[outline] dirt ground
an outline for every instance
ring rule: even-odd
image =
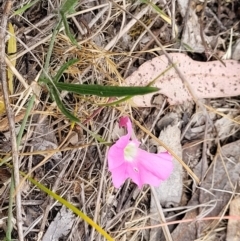
[[[240,77],[240,0],[234,0],[148,0],[137,1],[127,0],[68,0],[66,5],[64,0],[20,0],[16,1],[0,1],[1,30],[0,34],[1,70],[0,107],[0,240],[41,241],[59,240],[64,241],[95,241],[106,240],[102,234],[67,208],[61,202],[25,177],[23,172],[83,212],[111,236],[108,240],[135,241],[172,241],[227,241],[240,240],[239,228],[240,224]],[[120,116],[129,116],[142,149],[155,153],[166,150],[173,155],[174,170],[169,178],[157,187],[146,185],[141,190],[129,179],[118,189],[113,186],[111,174],[108,169],[107,155],[109,147],[125,132],[118,126]],[[59,91],[60,97],[56,97],[46,81],[53,80],[57,77],[59,82],[82,84],[94,84],[114,86],[145,86],[154,80],[153,86],[160,88],[157,93],[137,97],[116,103],[120,98],[77,94],[70,91]],[[76,123],[70,120],[69,112],[80,120]],[[72,59],[78,59],[72,64],[67,63]]]

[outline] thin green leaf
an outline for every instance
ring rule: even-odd
[[[65,206],[77,215],[94,228],[109,241],[114,241],[114,239],[104,230],[90,218],[73,205],[66,200],[61,197],[40,183],[36,181],[30,177],[27,177],[28,180],[35,185],[41,190],[43,191]],[[20,172],[21,175],[25,176],[27,175],[22,172]]]
[[[70,12],[71,13],[73,12],[75,7],[78,2],[78,0],[66,0],[63,4],[61,8],[60,9],[61,14],[65,14]]]
[[[79,0],[66,0],[60,9],[60,13],[65,29],[66,34],[69,38],[73,44],[79,47],[77,41],[74,37],[70,31],[70,30],[66,15],[68,13],[73,13],[74,11],[74,9],[78,1]]]
[[[79,119],[70,112],[67,109],[62,102],[59,96],[59,94],[55,88],[55,87],[50,84],[48,85],[49,87],[50,93],[55,101],[58,107],[63,114],[72,121],[75,122],[77,122],[79,126],[93,137],[98,141],[101,143],[105,143],[106,141],[99,135],[94,133],[88,129],[80,123]]]
[[[58,71],[56,75],[53,79],[55,82],[58,82],[65,70],[72,65],[78,62],[80,60],[76,59],[71,59],[73,60],[69,60],[68,62],[61,66],[61,67]]]
[[[156,10],[154,11],[156,11],[161,15],[159,16],[164,16],[166,18],[170,19],[167,14],[163,11],[156,5],[147,0],[141,0],[141,2],[142,2],[149,5],[154,9]],[[169,23],[168,20],[167,22]]]
[[[73,44],[79,47],[77,41],[71,33],[70,31],[68,22],[66,17],[65,14],[63,14],[61,13],[62,20],[64,25],[66,34],[69,38]]]
[[[58,23],[54,29],[52,35],[48,50],[44,65],[44,70],[42,74],[40,75],[44,78],[48,77],[47,76],[46,74],[48,73],[49,65],[50,65],[50,61],[52,54],[54,46],[54,43],[56,39],[57,35],[58,34],[62,24],[62,20],[59,20]]]
[[[96,105],[100,106],[114,106],[126,101],[132,98],[132,96],[128,96],[124,97],[116,101],[111,102],[107,103],[102,103]]]
[[[11,236],[13,228],[13,222],[12,224],[13,214],[13,208],[14,198],[15,184],[14,186],[13,169],[12,171],[11,179],[10,190],[9,196],[8,209],[8,216],[7,223],[6,238],[5,236],[4,241],[10,241],[12,240]]]
[[[155,84],[156,81],[162,76],[166,73],[172,68],[174,67],[174,63],[173,65],[171,65],[157,76],[145,86],[150,86],[154,84]]]
[[[36,0],[34,1],[29,3],[25,5],[21,8],[17,10],[12,14],[14,15],[19,15],[25,12],[27,9],[31,7],[39,1],[40,0]]]
[[[182,40],[176,39],[176,41],[182,45],[183,45],[184,48],[188,51],[193,53],[194,52],[192,47],[189,45],[183,42],[180,41]]]
[[[149,5],[156,11],[157,11],[161,18],[169,24],[172,25],[172,21],[170,17],[156,5],[148,0],[141,0],[141,2],[142,2]],[[177,25],[173,26],[175,27],[175,32],[178,33],[178,29]]]
[[[158,91],[159,89],[155,87],[137,87],[129,86],[131,87],[123,86],[109,86],[95,85],[91,85],[81,84],[83,85],[78,84],[60,83],[55,83],[56,87],[60,89],[60,90],[64,90],[78,94],[89,95],[95,95],[103,97],[116,97],[129,96],[142,95]]]
[[[34,95],[32,95],[32,96],[28,102],[27,108],[26,108],[24,117],[21,123],[20,130],[18,131],[17,140],[17,145],[19,148],[22,138],[23,134],[26,129],[26,126],[28,118],[33,108],[36,96]]]
[[[75,122],[79,122],[79,119],[76,117],[70,112],[69,112],[62,102],[59,96],[59,94],[55,88],[54,87],[54,86],[49,85],[49,88],[54,99],[58,107],[62,113],[72,121]]]
[[[39,77],[38,83],[41,85],[43,82],[46,86],[48,84],[51,84],[51,81],[45,77],[43,77],[43,75]]]

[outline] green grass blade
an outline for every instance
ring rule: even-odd
[[[52,96],[54,99],[58,107],[62,113],[72,121],[75,122],[79,122],[79,119],[70,112],[67,109],[62,102],[59,96],[59,93],[57,91],[54,87],[54,86],[49,85],[49,89],[51,92]]]
[[[69,209],[74,213],[77,215],[94,228],[109,241],[114,241],[114,239],[104,230],[90,218],[73,205],[66,200],[61,197],[40,183],[36,181],[30,177],[27,177],[28,180],[35,185],[41,190],[46,193],[53,198],[58,201]],[[21,175],[25,176],[27,175],[21,172],[20,171]]]
[[[15,188],[13,174],[13,169],[12,171],[11,177],[10,192],[9,196],[8,211],[7,228],[6,232],[6,236],[4,240],[5,241],[10,241],[12,240],[11,236],[13,228],[13,224],[12,222],[13,216],[13,212],[14,194]]]
[[[13,214],[12,214],[14,198],[14,192],[15,192],[13,176],[13,170],[12,173],[10,188],[9,200],[8,209],[8,216],[7,227],[6,236],[4,240],[5,241],[12,241],[11,236],[13,228],[12,223]],[[33,95],[30,99],[29,103],[28,103],[25,115],[20,128],[19,132],[17,136],[17,146],[18,148],[22,139],[22,136],[26,126],[27,120],[33,107],[35,99],[35,95]],[[1,167],[1,162],[0,165]]]
[[[100,106],[114,106],[126,101],[132,98],[132,96],[128,96],[124,97],[116,101],[111,102],[107,103],[102,103],[96,105]]]
[[[103,97],[118,97],[129,96],[142,95],[158,91],[159,89],[155,87],[137,87],[129,86],[131,87],[121,86],[109,86],[95,85],[91,85],[81,84],[83,85],[78,84],[60,83],[55,83],[56,87],[60,89],[78,94],[89,95],[95,95]]]
[[[72,43],[78,47],[79,47],[77,41],[72,34],[70,30],[66,15],[68,13],[74,13],[74,9],[78,1],[79,0],[66,0],[60,9],[60,12],[61,18],[63,22],[65,29],[66,35],[68,36]]]
[[[101,136],[94,133],[81,124],[79,119],[75,116],[69,111],[67,109],[62,102],[57,91],[54,86],[48,84],[50,92],[51,96],[52,96],[61,112],[68,118],[72,121],[77,123],[79,126],[93,137],[99,142],[102,143],[106,143],[106,139],[105,141]]]
[[[27,106],[25,114],[21,124],[20,129],[17,136],[17,146],[19,147],[21,142],[24,131],[25,130],[28,118],[29,117],[34,105],[35,99],[36,98],[33,94],[29,101]]]
[[[175,64],[171,65],[158,75],[151,81],[145,86],[150,86],[154,84],[155,84],[156,81],[162,76],[166,73],[175,66],[173,65]]]
[[[51,84],[51,81],[43,76],[43,73],[39,78],[38,82],[41,86],[42,84],[46,86],[49,84]]]
[[[44,71],[46,71],[41,74],[42,79],[43,78],[47,78],[46,73],[48,73],[48,69],[50,64],[50,60],[52,55],[54,44],[56,38],[62,23],[62,20],[60,20],[55,28],[54,28],[51,39],[48,50],[46,58],[44,65]]]
[[[172,19],[163,11],[156,5],[148,0],[141,0],[141,2],[142,2],[149,5],[158,13],[161,18],[169,24],[172,25]],[[175,32],[178,33],[178,28],[175,24]]]
[[[70,60],[66,63],[62,65],[60,69],[58,71],[56,75],[53,79],[55,82],[58,82],[65,70],[72,65],[78,62],[80,60],[76,59],[71,59],[73,60]]]
[[[12,14],[14,15],[19,15],[23,13],[29,8],[31,7],[38,2],[40,1],[38,0],[34,0],[36,1],[33,1],[25,5],[21,8],[17,10]]]
[[[60,9],[60,13],[62,14],[71,13],[73,12],[75,7],[78,2],[78,0],[66,0],[63,4],[61,8]]]
[[[65,29],[66,35],[68,36],[72,43],[73,44],[79,47],[77,41],[72,34],[69,28],[69,26],[66,16],[63,14],[61,14],[62,19]]]
[[[167,14],[158,7],[158,6],[147,0],[141,0],[141,2],[142,2],[149,5],[156,11],[161,15],[159,16],[164,16],[166,18],[170,19]]]

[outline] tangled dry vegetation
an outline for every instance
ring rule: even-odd
[[[71,42],[63,27],[56,37],[47,75],[53,77],[62,65],[71,59],[79,58],[78,62],[66,70],[61,78],[61,82],[112,85],[126,85],[125,79],[147,61],[164,54],[181,52],[178,69],[185,68],[183,75],[188,82],[192,77],[181,61],[181,57],[186,53],[197,62],[216,61],[223,66],[226,59],[235,66],[232,71],[233,75],[222,76],[221,83],[228,83],[235,74],[235,92],[227,95],[223,89],[222,96],[213,96],[219,85],[212,84],[206,87],[213,95],[209,98],[195,102],[190,100],[170,105],[165,96],[160,94],[151,96],[151,106],[139,107],[138,102],[128,101],[115,106],[101,106],[113,100],[94,96],[83,96],[62,92],[62,99],[69,110],[77,115],[84,126],[92,132],[101,136],[107,143],[97,142],[91,134],[76,124],[72,124],[58,109],[49,94],[48,89],[38,84],[39,77],[44,65],[52,33],[59,19],[58,12],[63,1],[52,0],[26,1],[13,1],[8,20],[14,26],[17,43],[17,50],[14,57],[17,61],[12,70],[14,74],[14,92],[9,98],[15,114],[15,132],[18,133],[25,116],[32,95],[35,95],[34,106],[27,121],[19,147],[18,162],[20,170],[28,174],[76,206],[96,222],[116,240],[152,240],[176,240],[180,241],[205,240],[224,240],[231,241],[239,237],[240,207],[239,189],[240,163],[239,99],[240,91],[239,67],[240,53],[240,2],[236,0],[184,1],[166,0],[139,1],[123,0],[79,1],[68,17],[71,32],[78,42],[79,48]],[[170,151],[176,153],[174,174],[156,190],[158,197],[154,197],[148,185],[141,190],[128,180],[119,191],[113,187],[107,167],[106,153],[109,145],[121,135],[117,123],[119,116],[128,115],[139,122],[135,124],[136,135],[142,142],[142,148],[153,152],[162,151],[157,138],[164,142]],[[22,181],[17,191],[22,201],[14,203],[12,222],[13,226],[12,236],[13,240],[85,240],[87,241],[105,239],[85,222],[26,180]],[[1,161],[0,168],[0,240],[4,239],[7,229],[7,221],[10,196],[11,168]],[[1,159],[11,164],[11,130],[5,112],[1,109],[3,101],[1,92],[0,143]],[[200,71],[202,78],[212,79],[213,83],[219,79],[219,72],[213,67],[212,71],[193,63],[192,70]],[[164,217],[159,217],[159,209],[154,200],[158,200],[164,212]],[[157,228],[152,227],[165,222],[169,223],[168,228]],[[26,9],[20,14],[13,13],[31,3],[31,7]],[[193,86],[193,100],[201,91]],[[19,221],[16,210],[20,211],[23,223]],[[166,92],[176,86],[164,86]],[[156,10],[157,5],[166,15]],[[8,68],[13,64],[7,62]],[[137,86],[141,83],[130,83]],[[155,137],[149,136],[150,131]],[[177,75],[180,80],[185,81]]]

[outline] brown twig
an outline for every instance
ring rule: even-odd
[[[12,109],[10,104],[8,92],[8,86],[6,74],[5,51],[5,41],[6,29],[8,18],[8,16],[10,12],[12,4],[12,0],[6,0],[2,16],[0,35],[0,59],[1,81],[2,85],[3,97],[4,101],[8,119],[11,139],[12,151],[13,171],[15,187],[19,186],[19,172],[18,151],[15,128],[15,120],[14,122],[15,117]],[[21,193],[19,189],[15,196],[16,204],[16,215],[18,231],[18,239],[19,241],[23,241],[22,215],[21,214]]]

